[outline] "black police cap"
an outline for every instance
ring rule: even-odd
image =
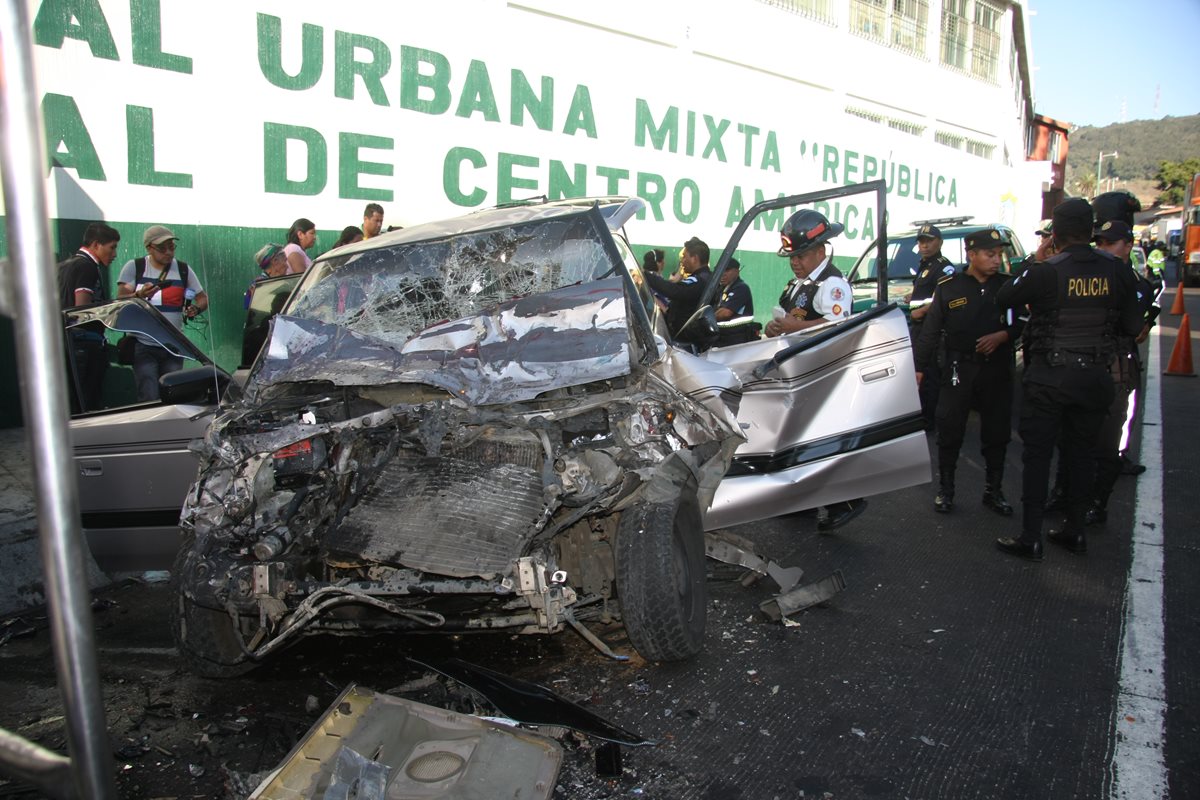
[[[1093,199],[1092,206],[1095,217],[1095,224],[1099,226],[1108,221],[1122,221],[1132,229],[1134,222],[1134,214],[1141,211],[1141,202],[1127,190],[1119,190],[1100,194]]]
[[[993,228],[989,228],[968,234],[964,237],[964,242],[966,250],[987,249],[992,249],[1005,246],[1007,242],[999,231]]]
[[[1052,216],[1053,231],[1055,235],[1070,236],[1083,236],[1089,238],[1092,234],[1094,216],[1092,206],[1085,200],[1081,198],[1071,198],[1061,203],[1053,209]]]
[[[1134,237],[1131,227],[1123,221],[1119,220],[1109,220],[1100,225],[1096,231],[1095,238],[1102,239],[1110,242],[1123,240],[1132,242]]]
[[[921,226],[918,231],[916,237],[918,240],[923,239],[941,239],[942,235],[939,229],[934,225],[926,223]]]

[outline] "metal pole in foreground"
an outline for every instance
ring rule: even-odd
[[[14,319],[25,417],[34,469],[43,566],[60,694],[63,702],[76,796],[102,800],[117,797],[99,680],[93,626],[69,436],[63,336],[44,182],[46,159],[40,103],[35,81],[29,19],[26,0],[7,0],[0,4],[0,180],[3,186],[10,258],[8,267],[0,277],[0,290]]]

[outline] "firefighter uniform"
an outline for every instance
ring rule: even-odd
[[[930,310],[923,322],[915,351],[916,369],[927,379],[929,368],[938,357],[939,342],[943,348],[936,411],[939,487],[934,509],[944,514],[953,508],[956,463],[962,445],[970,409],[977,408],[980,416],[982,453],[986,467],[984,505],[1005,516],[1012,514],[1012,508],[1005,499],[1001,488],[1007,444],[1010,440],[1014,366],[1013,343],[1020,333],[1020,322],[1010,313],[1002,312],[996,302],[996,294],[1011,276],[998,273],[981,278],[969,270],[939,280]],[[997,230],[984,230],[966,238],[967,249],[998,249],[1006,244]],[[1008,339],[986,355],[976,349],[981,337],[1004,331]]]
[[[1023,443],[1022,531],[1019,537],[998,539],[997,546],[1004,552],[1040,562],[1043,555],[1042,523],[1051,458],[1060,430],[1068,480],[1068,511],[1065,529],[1048,534],[1051,541],[1076,553],[1086,552],[1084,517],[1093,476],[1092,445],[1115,392],[1109,366],[1116,354],[1118,335],[1137,336],[1143,323],[1132,272],[1111,256],[1086,245],[1092,234],[1093,210],[1085,200],[1074,198],[1055,207],[1053,221],[1055,240],[1067,245],[1056,257],[1029,267],[999,290],[996,300],[1002,308],[1018,309],[1028,305],[1030,316],[1025,331],[1025,362],[1019,430]]]

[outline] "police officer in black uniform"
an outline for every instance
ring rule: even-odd
[[[1030,316],[1025,331],[1025,356],[1020,433],[1023,443],[1022,534],[996,540],[1000,551],[1038,562],[1043,558],[1042,526],[1051,458],[1060,430],[1068,480],[1068,513],[1064,529],[1048,533],[1049,540],[1077,554],[1087,552],[1084,518],[1094,470],[1091,449],[1115,390],[1109,369],[1116,352],[1118,335],[1136,336],[1144,324],[1132,272],[1108,254],[1090,247],[1094,219],[1091,204],[1075,197],[1058,205],[1053,211],[1053,233],[1058,254],[1046,262],[1029,266],[997,292],[997,303],[1003,308],[1029,308]]]
[[[1137,338],[1120,334],[1117,338],[1117,353],[1110,367],[1110,373],[1114,382],[1114,398],[1102,423],[1095,446],[1096,475],[1086,519],[1088,524],[1103,524],[1107,518],[1107,503],[1118,477],[1122,472],[1122,442],[1127,441],[1130,403],[1136,403],[1135,393],[1141,381],[1142,368],[1138,345],[1148,333],[1153,320],[1153,289],[1145,276],[1136,273],[1129,258],[1133,245],[1132,227],[1126,222],[1118,219],[1105,221],[1098,226],[1095,238],[1097,248],[1111,254],[1134,274],[1144,325]]]
[[[1011,312],[1002,312],[995,301],[997,293],[1010,277],[999,273],[1006,241],[999,232],[991,227],[963,237],[969,262],[965,272],[944,277],[939,281],[914,351],[919,382],[928,380],[928,369],[937,357],[939,340],[945,349],[937,407],[937,434],[940,487],[934,503],[935,512],[948,513],[953,509],[956,465],[971,407],[980,409],[982,453],[986,464],[986,483],[982,501],[985,507],[1007,517],[1014,512],[1001,491],[1007,444],[1010,440],[1012,386],[1014,366],[1013,344],[1022,327]]]
[[[676,339],[680,336],[683,326],[697,309],[707,283],[713,277],[709,267],[710,249],[706,243],[696,237],[692,237],[684,245],[680,262],[681,279],[677,281],[670,280],[653,271],[645,272],[644,277],[653,291],[668,301],[665,319],[670,335]]]
[[[910,336],[914,344],[919,340],[923,321],[928,312],[938,281],[953,276],[957,271],[953,263],[941,254],[943,240],[939,229],[931,223],[924,223],[918,230],[916,238],[918,253],[920,257],[911,292],[905,299],[910,305]],[[926,364],[924,377],[918,389],[926,430],[934,429],[940,382],[936,361]]]
[[[718,338],[716,343],[718,347],[758,340],[761,325],[755,321],[753,300],[750,286],[740,278],[740,262],[735,258],[731,258],[720,276],[722,291],[715,313],[718,327]]]

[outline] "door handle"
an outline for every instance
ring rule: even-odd
[[[873,365],[864,369],[860,370],[860,377],[863,383],[868,383],[894,376],[896,373],[896,367],[890,362],[879,365]]]
[[[79,462],[79,472],[81,477],[96,477],[103,475],[103,463],[99,460],[86,460]]]

